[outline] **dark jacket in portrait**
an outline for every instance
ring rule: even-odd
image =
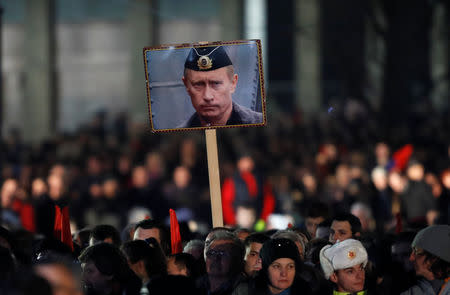
[[[233,101],[233,106],[231,115],[226,124],[227,125],[255,124],[259,124],[263,122],[263,118],[262,113],[254,111],[246,107],[240,105],[234,102]],[[176,128],[187,128],[202,127],[200,119],[197,113],[194,113],[188,120]]]

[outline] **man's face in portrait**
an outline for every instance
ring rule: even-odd
[[[238,77],[234,72],[232,66],[227,66],[211,71],[197,71],[186,69],[183,79],[184,84],[189,95],[193,106],[199,116],[202,123],[216,125],[225,125],[232,112],[232,95],[236,88]]]

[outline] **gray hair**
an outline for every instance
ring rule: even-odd
[[[211,246],[215,241],[223,240],[230,241],[234,244],[239,247],[242,253],[244,253],[245,249],[242,242],[234,233],[224,230],[218,230],[213,233],[213,234],[207,236],[209,236],[205,242],[204,254],[204,258],[206,261],[206,254]],[[242,259],[244,255],[245,254],[242,254]]]
[[[193,239],[195,240],[190,240],[185,246],[184,245],[183,252],[189,252],[193,249],[203,249],[205,245],[204,241],[197,239]]]

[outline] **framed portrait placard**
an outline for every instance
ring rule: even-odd
[[[243,127],[262,126],[266,124],[266,113],[264,83],[261,48],[261,40],[238,40],[227,41],[175,44],[143,48],[148,106],[150,123],[152,132]]]

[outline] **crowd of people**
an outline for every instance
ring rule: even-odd
[[[278,116],[268,113],[268,126],[260,128],[223,129],[218,134],[220,173],[222,184],[222,199],[225,227],[212,228],[204,133],[195,131],[151,135],[145,127],[130,126],[124,113],[109,122],[104,112],[96,115],[90,123],[73,133],[58,135],[43,142],[31,144],[23,142],[18,131],[13,130],[2,140],[0,158],[1,176],[1,252],[2,294],[46,294],[238,294],[331,294],[335,292],[383,294],[449,294],[444,281],[449,276],[450,172],[450,139],[447,132],[448,116],[416,116],[410,125],[385,128],[376,115],[356,101],[348,100],[317,116],[317,120],[305,120],[300,113]],[[182,254],[171,250],[168,209],[175,209],[178,218],[183,246]],[[71,244],[54,238],[61,215],[70,220]]]

